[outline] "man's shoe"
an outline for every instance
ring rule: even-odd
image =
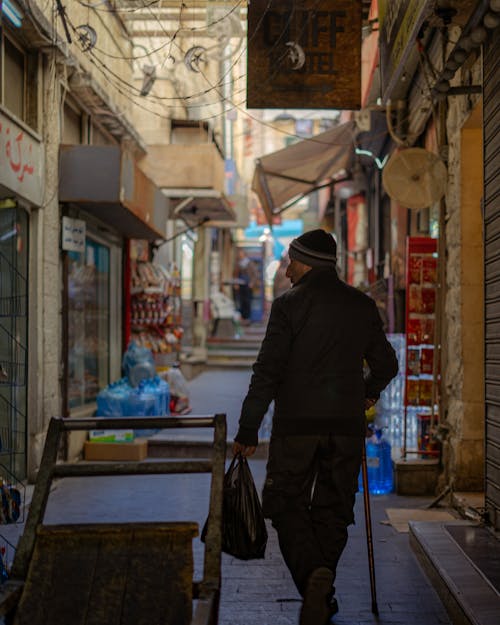
[[[328,625],[331,614],[331,606],[330,602],[332,593],[332,588],[334,576],[332,571],[325,567],[320,567],[312,572],[308,579],[299,621],[300,625]]]

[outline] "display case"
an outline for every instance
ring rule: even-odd
[[[410,453],[424,457],[437,455],[439,451],[430,434],[438,420],[437,407],[440,375],[438,365],[436,333],[436,312],[438,277],[437,239],[426,237],[409,237],[407,241],[406,280],[406,353],[405,379],[403,457]]]

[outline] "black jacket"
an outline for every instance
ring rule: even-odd
[[[365,294],[341,281],[334,269],[317,269],[313,268],[300,279],[296,285],[273,302],[265,337],[255,363],[248,393],[243,403],[236,441],[246,445],[256,445],[258,429],[271,401],[275,400],[273,431],[274,435],[332,433],[340,435],[364,436],[365,430],[365,398],[378,399],[380,393],[397,373],[398,365],[396,356],[384,333],[381,320],[374,301]],[[369,373],[364,372],[364,359],[368,365]]]

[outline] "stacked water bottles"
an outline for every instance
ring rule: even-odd
[[[405,361],[406,355],[406,343],[404,334],[388,334],[387,337],[392,346],[395,351],[399,365],[398,374],[382,392],[379,400],[376,405],[376,415],[375,422],[378,428],[383,428],[384,437],[390,443],[392,450],[392,456],[394,460],[400,457],[400,450],[403,444],[404,410]]]
[[[366,439],[366,459],[368,483],[369,492],[372,494],[383,494],[390,493],[393,489],[393,471],[391,453],[391,445],[386,439],[383,434],[383,429],[372,425],[371,427],[373,432],[372,436]],[[363,491],[362,475],[359,476],[359,491]]]
[[[148,416],[165,416],[170,414],[170,391],[168,382],[160,378],[156,373],[152,353],[148,350],[131,342],[123,360],[124,377],[110,384],[97,395],[97,416],[107,417]],[[155,434],[157,430],[146,429],[133,431],[127,430],[91,432],[91,440],[120,441],[124,442],[133,440],[134,436],[146,437]]]
[[[370,427],[372,435],[366,438],[366,455],[369,492],[373,494],[383,494],[391,492],[393,488],[393,471],[392,460],[399,456],[399,450],[402,444],[404,415],[405,354],[405,334],[388,334],[387,337],[396,353],[399,365],[398,374],[391,382],[382,393],[376,405],[374,420]],[[362,477],[360,473],[359,482],[359,490],[363,491]]]

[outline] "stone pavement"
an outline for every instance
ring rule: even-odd
[[[338,625],[441,625],[450,623],[442,604],[421,569],[409,545],[408,534],[399,532],[386,523],[385,509],[399,507],[419,508],[431,500],[422,498],[404,498],[392,495],[372,496],[372,509],[378,597],[379,619],[372,615],[362,496],[358,495],[356,506],[357,524],[351,528],[349,543],[340,561],[336,585],[340,610],[334,622]],[[124,522],[166,520],[196,521],[201,529],[207,515],[209,475],[144,476],[83,478],[74,478],[58,481],[50,496],[45,519],[46,523]],[[222,592],[219,625],[296,625],[301,602],[281,557],[274,530],[269,526],[269,541],[265,560],[243,562],[223,554],[222,571]],[[249,381],[250,371],[226,370],[205,372],[189,383],[193,413],[227,412],[229,439],[236,431],[239,407]],[[250,464],[258,490],[262,488],[265,472],[265,460],[251,459]],[[195,578],[201,577],[204,546],[197,537],[194,541]],[[4,533],[14,544],[23,526],[3,526]]]

